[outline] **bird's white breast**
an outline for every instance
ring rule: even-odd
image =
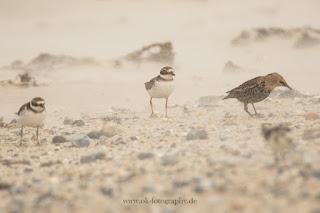
[[[169,97],[172,93],[175,87],[174,81],[173,80],[171,81],[156,81],[155,83],[150,90],[148,90],[149,95],[153,98],[165,98]]]
[[[17,121],[20,125],[28,127],[36,127],[41,126],[46,116],[46,112],[44,109],[44,111],[40,113],[36,113],[30,110],[25,110],[19,115],[18,116]]]

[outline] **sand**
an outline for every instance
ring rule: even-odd
[[[0,46],[0,81],[11,80],[18,82],[17,76],[26,70],[11,67],[13,61],[20,60],[28,69],[28,62],[42,53],[71,56],[75,58],[89,57],[95,62],[31,69],[30,73],[39,85],[25,88],[14,86],[0,87],[0,116],[5,124],[10,123],[21,105],[38,96],[46,100],[47,117],[41,130],[41,147],[35,146],[35,129],[26,127],[23,147],[17,147],[20,138],[18,125],[13,124],[10,128],[0,127],[0,212],[239,212],[319,212],[320,158],[319,152],[320,134],[319,82],[320,46],[316,42],[302,47],[296,45],[308,26],[320,30],[319,3],[315,1],[230,1],[93,1],[74,1],[64,2],[31,0],[26,3],[0,2],[1,41]],[[172,41],[175,54],[175,63],[170,65],[176,69],[176,88],[169,100],[168,119],[163,118],[165,100],[155,100],[155,109],[160,118],[151,119],[148,93],[144,90],[144,83],[157,75],[164,64],[152,63],[125,63],[120,67],[114,67],[112,61],[151,43]],[[278,88],[264,101],[255,105],[262,118],[253,118],[244,112],[242,104],[233,99],[222,101],[225,92],[239,85],[247,79],[278,71],[295,91],[289,94],[287,88]],[[266,123],[273,125],[283,124],[292,129],[290,133],[296,145],[279,164],[274,164],[274,157],[271,148],[263,137],[261,127]],[[252,39],[246,44],[233,46],[232,41],[244,30],[251,32],[256,27],[278,27],[288,32],[299,32],[285,37],[272,35],[260,40]],[[89,147],[74,147],[72,137],[96,131],[97,139],[91,138]],[[201,129],[202,139],[188,140],[188,132]],[[86,123],[82,126],[64,124],[65,119],[82,120]],[[224,68],[228,60],[241,68],[230,72]],[[67,142],[53,143],[54,136],[63,136]],[[183,204],[179,199],[192,199],[193,204]],[[104,128],[106,136],[101,136],[97,133]],[[142,202],[147,199],[149,203],[126,203],[135,201]]]

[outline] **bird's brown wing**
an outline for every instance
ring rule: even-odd
[[[249,88],[249,91],[251,87],[255,87],[257,83],[258,83],[262,80],[262,76],[260,76],[255,78],[254,78],[245,82],[239,86],[227,92],[228,93],[230,94],[238,92],[243,92],[244,90],[248,90]]]
[[[153,86],[155,83],[155,81],[160,77],[158,76],[154,78],[153,78],[148,82],[145,83],[145,86],[146,90],[150,90]]]
[[[22,105],[17,114],[18,115],[20,115],[23,110],[28,108],[29,102],[27,103],[23,105]]]

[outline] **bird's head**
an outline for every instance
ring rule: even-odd
[[[35,111],[38,112],[42,112],[45,108],[45,103],[44,99],[43,99],[40,97],[36,97],[35,99],[34,97],[30,103],[30,107]]]
[[[286,81],[280,74],[276,73],[272,73],[265,76],[265,77],[267,81],[267,82],[272,89],[276,87],[283,86],[289,88],[291,90],[293,89],[288,85]]]
[[[163,67],[160,72],[160,77],[167,80],[172,80],[173,78],[174,75],[175,77],[174,70],[172,67],[165,66],[167,67]]]

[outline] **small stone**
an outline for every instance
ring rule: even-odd
[[[63,143],[67,141],[66,138],[65,138],[62,136],[55,136],[54,138],[53,136],[52,143]]]
[[[308,129],[304,131],[303,138],[305,140],[311,140],[315,139],[320,138],[320,128],[316,129]]]
[[[14,119],[9,123],[12,124],[17,123],[17,121],[18,120]]]
[[[26,173],[28,173],[33,172],[33,168],[25,168],[24,171]]]
[[[205,188],[204,187],[200,185],[196,185],[194,188],[194,192],[198,194],[199,194],[205,191]]]
[[[154,192],[155,190],[155,185],[153,184],[147,184],[143,187],[142,191],[145,192]]]
[[[312,176],[315,178],[319,179],[320,181],[320,170],[316,170],[312,172]]]
[[[21,186],[15,185],[11,187],[10,190],[13,194],[24,194],[26,192],[25,187]]]
[[[100,134],[108,137],[112,137],[116,135],[120,135],[118,134],[122,133],[122,130],[118,127],[114,125],[106,125],[100,130]]]
[[[90,139],[87,135],[83,134],[79,134],[81,135],[77,135],[72,138],[72,142],[73,146],[78,147],[88,147],[90,144]]]
[[[21,132],[21,128],[18,128],[20,129],[16,129],[15,131],[11,132],[17,136],[20,136]]]
[[[177,188],[181,188],[185,187],[189,185],[189,183],[185,181],[174,181],[173,184],[174,187]]]
[[[224,141],[232,137],[233,136],[229,133],[221,133],[219,136],[220,140],[223,141]]]
[[[0,182],[0,190],[6,190],[11,188],[13,186],[11,184],[3,182]]]
[[[133,136],[129,138],[134,141],[139,139],[137,138],[139,137]]]
[[[100,189],[99,189],[102,194],[110,197],[113,197],[114,192],[113,188],[109,187],[102,187],[104,186],[100,187]]]
[[[153,158],[154,156],[154,154],[149,152],[143,152],[139,154],[138,153],[138,157],[141,161],[142,160],[150,158]]]
[[[72,124],[72,125],[81,126],[85,125],[85,122],[82,120],[75,120]]]
[[[315,113],[310,113],[306,115],[305,118],[307,120],[316,120],[320,118],[319,114]]]
[[[178,161],[178,155],[176,154],[166,154],[161,158],[162,160],[162,165],[166,166],[171,165],[175,165]]]
[[[106,155],[104,152],[100,151],[96,151],[88,155],[84,156],[82,156],[80,161],[82,164],[87,163],[93,162],[97,160],[101,160],[105,159]]]
[[[99,139],[101,135],[99,131],[92,131],[88,133],[87,136],[91,138],[92,139]]]
[[[72,125],[73,124],[73,120],[71,119],[64,119],[64,120],[63,124],[66,125]]]
[[[206,131],[204,130],[192,129],[188,132],[187,136],[187,140],[192,140],[201,139],[199,140],[207,139],[208,137],[208,135]]]

